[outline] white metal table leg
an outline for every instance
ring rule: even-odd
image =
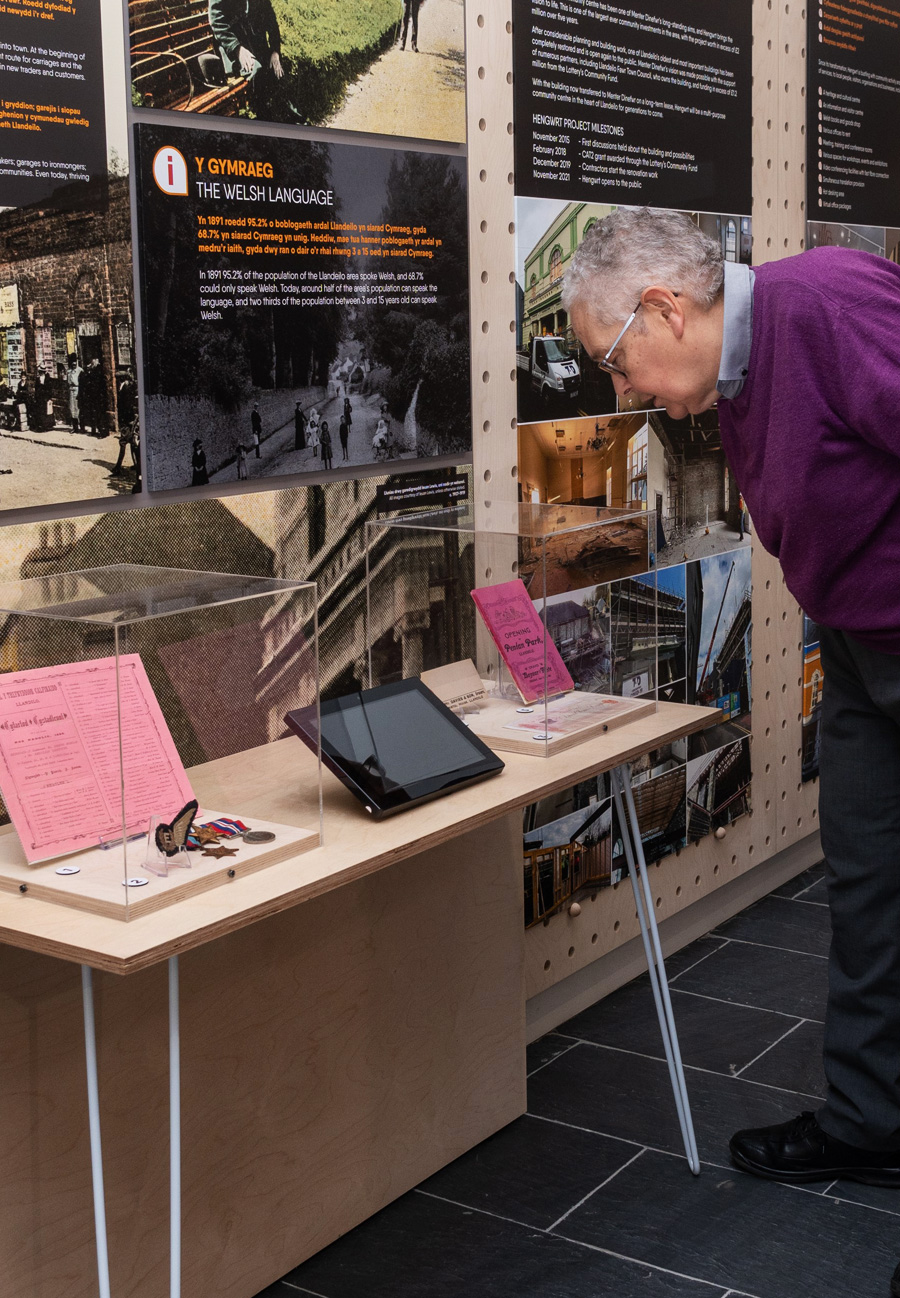
[[[181,1131],[179,977],[178,956],[168,959],[169,1010],[170,1130],[170,1298],[181,1298],[181,1255],[182,1251],[181,1230],[182,1205],[181,1200]]]
[[[87,1080],[89,1123],[98,1282],[100,1298],[110,1298],[110,1287],[101,1137],[95,1019],[93,997],[92,968],[81,965]]]
[[[686,1155],[691,1170],[696,1176],[701,1171],[683,1067],[655,914],[655,908],[647,874],[638,820],[631,787],[630,768],[626,765],[615,768],[611,773],[611,786],[622,832],[624,846],[660,1029]]]

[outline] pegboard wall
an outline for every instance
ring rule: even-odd
[[[477,506],[487,527],[492,501],[516,500],[517,464],[514,287],[515,247],[513,167],[512,0],[467,0],[467,33],[473,377],[474,479]],[[818,783],[801,783],[801,612],[785,587],[778,564],[757,545],[753,546],[752,813],[730,827],[724,839],[706,838],[649,868],[660,922],[704,900],[703,913],[716,919],[746,903],[733,899],[752,895],[750,872],[806,840],[812,860],[816,849]],[[756,264],[801,252],[805,245],[805,174],[806,10],[795,0],[753,0],[753,259]],[[638,937],[631,887],[626,883],[588,897],[576,918],[565,911],[526,933],[526,989],[531,999]],[[730,888],[717,916],[713,893],[746,876],[747,889]]]

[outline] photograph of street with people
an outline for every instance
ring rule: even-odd
[[[43,175],[68,179],[5,180],[6,203],[0,209],[0,510],[128,495],[141,488],[127,124],[120,107],[125,90],[121,15],[103,6],[93,30],[78,36],[96,42],[91,124],[80,128],[78,150],[68,141],[70,164],[64,171],[46,166]],[[25,71],[9,76],[6,95],[37,93]]]
[[[136,107],[249,118],[452,142],[465,141],[465,55],[464,0],[175,0],[134,0],[129,4],[132,101]]]

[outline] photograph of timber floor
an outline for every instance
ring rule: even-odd
[[[823,865],[814,867],[672,957],[667,963],[702,1165],[701,1176],[693,1178],[685,1163],[648,980],[643,976],[528,1047],[529,1112],[271,1286],[259,1298],[510,1298],[607,1298],[887,1298],[900,1251],[900,1193],[843,1182],[799,1188],[761,1181],[730,1166],[726,1143],[736,1129],[780,1122],[819,1105],[824,1091],[821,1057],[829,929]]]

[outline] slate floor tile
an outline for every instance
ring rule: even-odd
[[[440,1197],[540,1228],[546,1228],[636,1155],[636,1147],[601,1135],[555,1125],[527,1116],[520,1118],[424,1182],[420,1188]]]
[[[671,955],[666,957],[665,962],[667,977],[670,983],[687,969],[697,965],[723,945],[722,940],[708,934]]]
[[[823,1020],[827,990],[827,961],[821,957],[735,942],[729,942],[708,959],[679,977],[676,984],[679,991],[690,991],[716,998],[770,1010],[794,1017]]]
[[[824,1025],[820,1023],[803,1023],[743,1072],[741,1077],[769,1085],[824,1098],[826,1087],[822,1057],[823,1047]]]
[[[667,1067],[664,1063],[582,1043],[529,1079],[528,1113],[678,1154],[684,1153]],[[817,1107],[814,1099],[688,1068],[686,1078],[700,1157],[721,1165],[729,1164],[728,1141],[736,1130],[785,1122],[804,1109]],[[685,1163],[680,1164],[685,1176],[689,1176]]]
[[[900,1189],[869,1186],[842,1180],[828,1190],[828,1197],[861,1205],[900,1217]],[[894,1225],[897,1237],[900,1241],[900,1220],[895,1220]]]
[[[900,1237],[896,1218],[738,1173],[705,1168],[698,1179],[685,1174],[682,1163],[648,1151],[571,1215],[559,1228],[568,1238],[598,1244],[613,1251],[766,1298],[887,1298],[891,1276],[900,1254]]]
[[[671,996],[682,1056],[686,1065],[708,1069],[728,1075],[744,1067],[775,1042],[791,1025],[791,1021],[765,1011],[679,993],[676,986],[671,987]],[[665,1059],[662,1041],[649,983],[642,981],[628,985],[575,1017],[558,1029],[559,1034]]]
[[[828,956],[831,938],[830,912],[826,907],[769,895],[718,927],[713,933],[718,936],[766,945],[821,956]]]
[[[281,1280],[257,1294],[254,1298],[298,1298],[299,1290],[295,1288],[290,1287]]]
[[[572,1042],[552,1032],[527,1046],[526,1051],[526,1073],[530,1074],[551,1061],[570,1047]]]
[[[595,1298],[606,1294],[618,1298],[723,1298],[728,1286],[713,1287],[617,1258],[527,1227],[481,1214],[414,1192],[391,1205],[292,1272],[285,1280],[330,1298],[516,1298]]]
[[[812,886],[823,882],[825,877],[825,861],[820,862],[804,871],[776,889],[769,895],[793,898],[801,894],[807,896],[806,890]]]

